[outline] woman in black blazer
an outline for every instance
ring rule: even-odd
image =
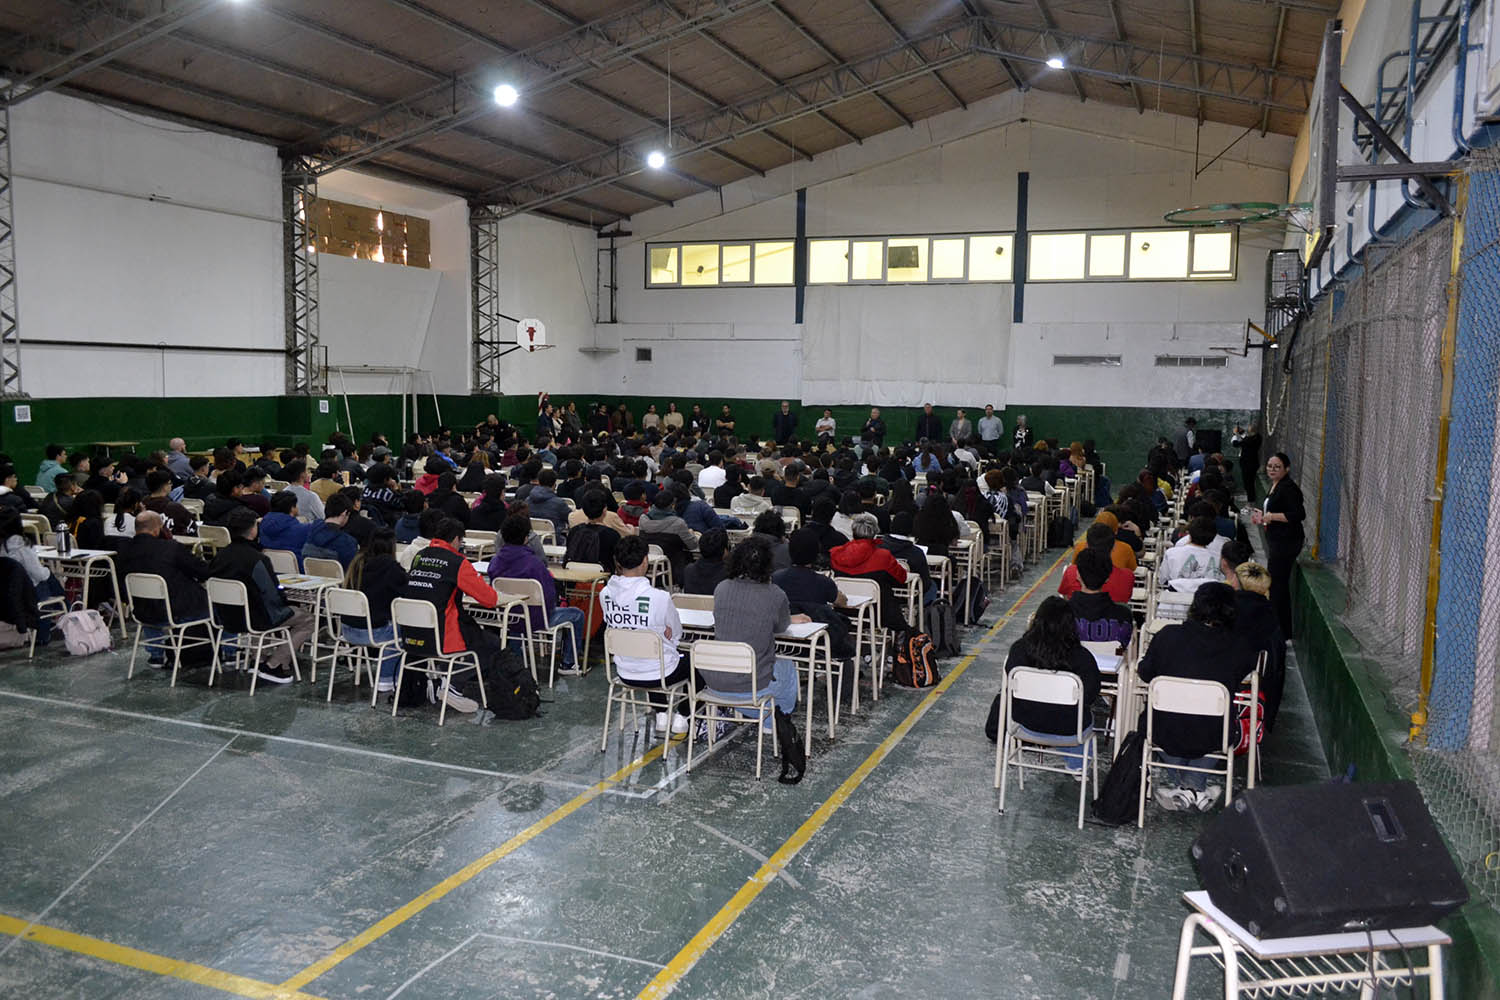
[[[1291,462],[1286,454],[1278,452],[1267,459],[1266,470],[1271,488],[1262,505],[1262,509],[1254,513],[1253,522],[1264,527],[1268,553],[1268,568],[1271,578],[1270,599],[1275,609],[1283,634],[1289,638],[1292,634],[1290,591],[1290,576],[1297,557],[1305,543],[1303,524],[1305,513],[1303,493],[1290,476]]]

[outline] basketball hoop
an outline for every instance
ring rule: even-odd
[[[541,320],[534,318],[525,318],[518,321],[516,327],[516,343],[518,348],[526,350],[530,353],[553,346],[547,343],[545,324]]]
[[[1222,227],[1251,224],[1270,220],[1282,214],[1285,206],[1275,203],[1257,202],[1215,204],[1176,209],[1164,214],[1164,220],[1170,224],[1193,227]]]

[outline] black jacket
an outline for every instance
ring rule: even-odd
[[[1234,694],[1254,668],[1257,651],[1232,629],[1215,628],[1195,621],[1164,627],[1152,640],[1140,664],[1139,676],[1143,684],[1160,675],[1217,681]],[[1212,718],[1159,712],[1154,722],[1154,742],[1174,757],[1196,758],[1219,749],[1222,722]]]
[[[811,502],[806,492],[799,486],[789,486],[784,483],[778,483],[772,487],[768,495],[774,506],[797,508],[805,520],[810,513]]]
[[[407,581],[407,573],[396,559],[390,556],[378,556],[363,562],[358,589],[366,595],[369,604],[371,629],[378,629],[391,623],[391,602],[403,594]]]
[[[1026,728],[1039,733],[1061,734],[1074,732],[1078,721],[1076,708],[1018,700],[1013,701],[1012,715],[1015,721]],[[1100,694],[1101,680],[1096,660],[1088,650],[1080,645],[1073,650],[1066,670],[1079,676],[1083,684],[1083,717],[1086,724],[1091,723],[1091,705]],[[1012,644],[1005,665],[1007,674],[1016,666],[1037,666],[1024,637]],[[996,725],[986,727],[987,735],[998,740],[998,705],[992,705],[991,717]]]
[[[797,414],[790,411],[784,414],[779,411],[773,416],[773,435],[775,442],[779,445],[786,444],[796,432],[798,421]]]
[[[1267,497],[1264,508],[1267,513],[1278,513],[1287,516],[1287,523],[1275,522],[1264,524],[1268,546],[1301,549],[1305,539],[1303,524],[1306,515],[1302,491],[1290,477],[1283,479]]]
[[[263,630],[284,624],[294,614],[279,590],[276,574],[258,543],[235,537],[229,546],[219,551],[209,568],[210,576],[241,581],[246,586],[251,612],[251,625],[257,630]]]
[[[224,497],[216,494],[205,501],[201,521],[206,524],[222,526],[226,524],[227,517],[232,511],[246,507],[238,498]]]
[[[457,492],[438,490],[429,495],[428,502],[429,507],[443,510],[449,516],[461,522],[466,528],[471,526],[471,511],[466,501]]]
[[[212,575],[208,564],[192,553],[188,547],[170,539],[140,533],[124,543],[116,562],[122,578],[131,573],[159,574],[165,580],[174,618],[179,622],[207,618],[208,604],[202,581]],[[145,623],[165,621],[164,608],[146,606],[157,602],[134,602],[134,615]]]
[[[508,512],[507,504],[504,499],[494,500],[485,497],[480,500],[479,504],[470,511],[469,527],[475,530],[486,531],[499,531],[501,524],[506,517]]]
[[[947,435],[941,419],[936,413],[928,414],[924,413],[917,418],[915,433],[915,440],[926,439],[937,442],[947,441]]]
[[[689,594],[712,595],[718,584],[726,578],[726,567],[723,559],[711,560],[701,559],[686,565],[683,578],[683,591]]]
[[[1265,723],[1268,731],[1273,727],[1284,688],[1286,649],[1285,642],[1274,607],[1267,597],[1244,590],[1235,590],[1236,612],[1235,630],[1254,652],[1266,651],[1267,663],[1259,688],[1265,697]]]

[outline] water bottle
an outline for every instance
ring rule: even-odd
[[[73,541],[70,530],[65,526],[59,531],[58,538],[58,543],[57,547],[59,552],[64,555],[71,553],[73,546]]]

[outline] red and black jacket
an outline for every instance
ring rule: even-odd
[[[438,610],[442,653],[462,652],[467,648],[461,632],[462,622],[472,620],[463,606],[460,594],[466,594],[482,607],[493,608],[498,604],[498,596],[494,589],[474,568],[464,556],[444,541],[434,541],[414,557],[404,591],[404,597],[431,602]]]

